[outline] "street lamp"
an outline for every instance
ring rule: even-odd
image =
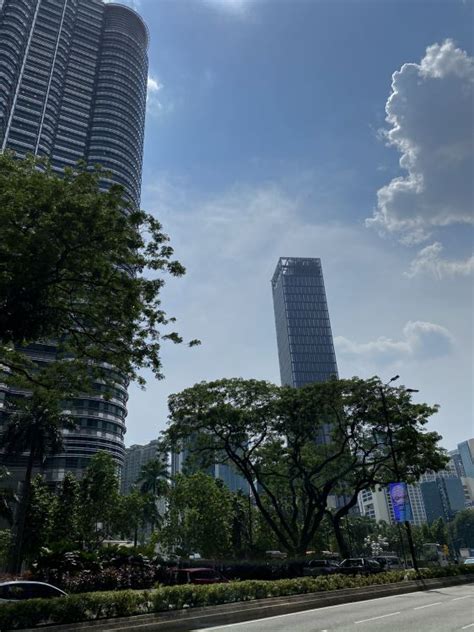
[[[398,375],[388,380],[390,381],[379,388],[387,431],[388,440],[393,463],[393,470],[398,481],[400,481],[401,477],[398,461],[394,447],[393,440],[393,432],[385,395],[385,388],[392,382],[398,379]],[[406,520],[404,522],[411,556],[414,570],[418,573],[419,571],[412,534],[410,521]],[[404,392],[412,393],[419,391],[416,389],[410,389],[406,388]]]

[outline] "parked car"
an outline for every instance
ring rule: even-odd
[[[403,562],[398,557],[394,556],[377,556],[372,558],[379,563],[384,571],[396,570],[400,570],[405,568]]]
[[[382,567],[376,560],[369,558],[364,558],[348,558],[342,561],[339,565],[336,572],[339,573],[349,575],[367,575],[384,571]]]
[[[224,577],[221,573],[211,568],[187,568],[179,569],[175,568],[170,570],[170,583],[175,585],[190,584],[195,584],[199,585],[221,583],[228,583],[228,579]]]
[[[45,599],[63,597],[67,596],[66,593],[58,588],[47,583],[30,581],[9,581],[0,583],[0,602],[26,600],[28,599],[41,598]]]
[[[337,572],[338,568],[338,564],[331,560],[319,559],[315,559],[307,562],[303,568],[303,575],[312,577],[319,576],[325,576]]]
[[[474,565],[474,557],[471,557],[464,560],[464,565]]]

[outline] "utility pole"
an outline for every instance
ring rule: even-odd
[[[387,433],[393,464],[394,473],[397,478],[397,482],[401,482],[401,475],[393,442],[393,431],[391,425],[389,412],[388,410],[384,387],[380,387],[380,392],[384,416],[387,429]],[[414,569],[418,575],[419,570],[415,550],[411,528],[411,523],[406,519],[404,523],[407,535],[408,543]],[[390,382],[395,381],[400,376],[396,376],[389,381]],[[407,392],[418,392],[414,389],[407,389]]]

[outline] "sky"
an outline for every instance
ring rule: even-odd
[[[142,207],[159,218],[188,274],[180,279],[168,279],[162,295],[163,308],[177,319],[176,329],[187,339],[200,338],[201,347],[163,343],[164,380],[156,381],[149,373],[146,391],[131,385],[126,445],[149,442],[166,426],[168,396],[200,381],[229,377],[258,378],[280,383],[270,279],[280,256],[321,257],[340,377],[379,375],[385,381],[399,373],[401,383],[418,390],[417,399],[441,406],[428,427],[443,434],[442,446],[450,449],[473,435],[473,172],[473,3],[468,0],[312,0],[128,0],[146,21],[150,32],[148,99],[142,195]]]

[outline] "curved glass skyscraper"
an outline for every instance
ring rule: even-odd
[[[130,8],[114,3],[105,4],[98,0],[0,0],[0,150],[12,149],[20,158],[29,153],[48,157],[58,172],[82,159],[91,165],[100,164],[110,172],[110,180],[103,180],[104,189],[111,181],[123,185],[127,196],[138,206],[140,197],[148,64],[148,31],[142,19]],[[45,473],[50,480],[60,480],[66,470],[81,473],[91,455],[100,450],[106,450],[114,456],[120,466],[123,462],[127,391],[125,382],[117,374],[111,399],[105,400],[99,394],[105,388],[97,382],[95,396],[84,396],[74,401],[73,412],[77,422],[77,429],[65,433],[65,453],[49,459]],[[36,344],[29,347],[28,354],[39,362],[48,362],[55,358],[55,345]]]

